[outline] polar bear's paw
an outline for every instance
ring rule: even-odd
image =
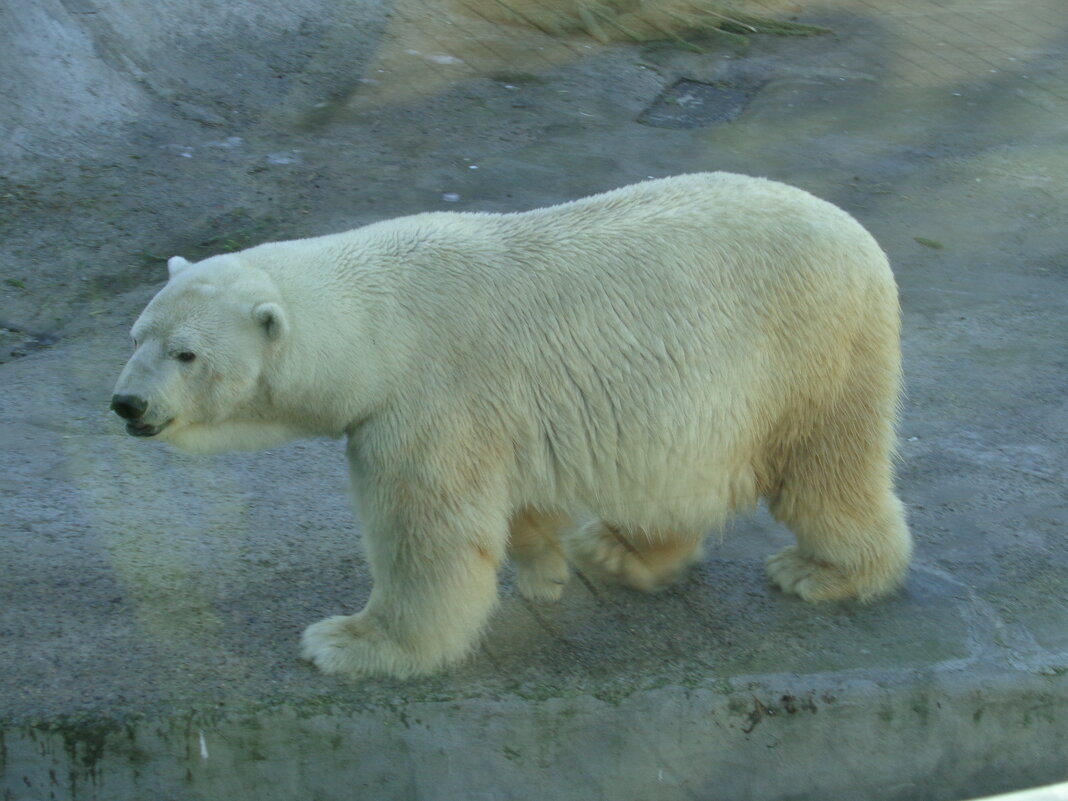
[[[516,586],[521,596],[532,601],[556,601],[561,597],[570,573],[566,558],[558,548],[541,553],[537,559],[523,562],[517,565]]]
[[[569,553],[575,561],[635,589],[648,592],[656,591],[676,581],[685,569],[700,556],[700,540],[687,537],[628,535],[615,526],[599,521],[592,521],[565,536],[565,544]]]
[[[766,569],[770,581],[784,591],[800,596],[804,600],[810,602],[826,601],[863,595],[858,586],[860,576],[852,576],[837,566],[816,559],[801,552],[797,546],[791,546],[768,558],[766,562]]]
[[[401,678],[430,671],[375,630],[361,614],[348,616],[333,616],[308,626],[302,634],[302,657],[313,663],[325,673],[354,677],[372,675],[389,675]]]

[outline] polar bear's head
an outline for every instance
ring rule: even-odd
[[[242,263],[238,255],[223,255],[194,264],[176,256],[169,261],[169,282],[150,302],[131,329],[134,352],[115,385],[111,408],[126,421],[126,431],[133,436],[162,439],[187,450],[206,451],[264,447],[290,437],[273,432],[267,411],[269,391],[266,378],[272,356],[288,333],[288,322],[276,288],[265,273]]]

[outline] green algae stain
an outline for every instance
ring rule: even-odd
[[[136,744],[136,730],[133,723],[86,717],[72,716],[61,718],[31,726],[28,733],[33,740],[41,743],[47,749],[57,746],[61,747],[67,758],[69,798],[79,798],[79,785],[86,782],[98,786],[103,775],[105,758],[129,765],[136,771],[148,763],[150,759],[148,754]]]
[[[101,720],[84,720],[70,718],[51,722],[43,728],[61,739],[71,764],[80,767],[92,776],[98,772],[99,764],[107,748],[108,740],[117,734],[122,730],[122,726],[115,721]]]

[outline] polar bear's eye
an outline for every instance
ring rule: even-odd
[[[185,362],[191,362],[195,360],[197,355],[192,352],[184,351],[176,354],[176,358],[180,361]]]

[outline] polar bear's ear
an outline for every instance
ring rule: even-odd
[[[284,311],[279,304],[271,302],[261,302],[254,307],[252,313],[253,319],[262,326],[269,339],[278,340],[285,336],[288,331],[288,323]]]
[[[174,256],[169,259],[167,263],[169,275],[172,278],[191,265],[191,262],[180,256]]]

